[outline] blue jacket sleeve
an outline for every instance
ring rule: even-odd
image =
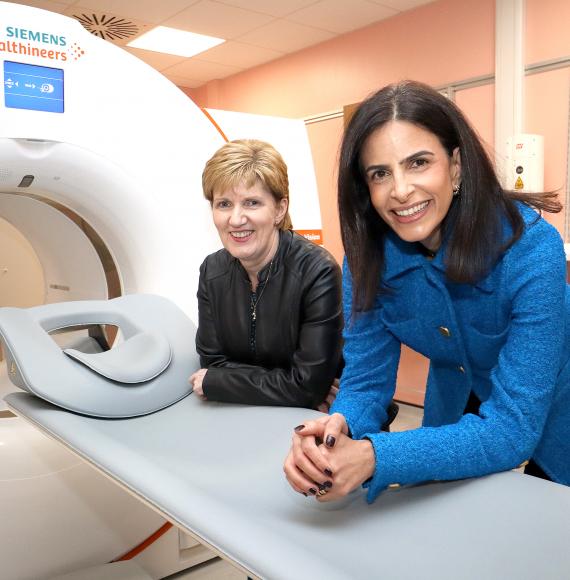
[[[387,409],[393,397],[396,384],[396,377],[400,354],[400,343],[384,326],[381,319],[381,307],[379,301],[372,310],[352,316],[352,278],[345,259],[343,266],[343,305],[345,325],[344,332],[344,353],[345,365],[341,379],[339,392],[330,412],[337,412],[344,415],[353,437],[358,438],[370,431],[378,431],[387,418]]]

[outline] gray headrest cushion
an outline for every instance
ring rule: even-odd
[[[133,384],[147,381],[156,377],[166,369],[171,362],[172,354],[169,343],[162,335],[154,333],[140,333],[117,345],[113,349],[99,353],[86,353],[72,348],[64,349],[65,354],[82,363],[95,372],[109,379],[123,383]]]
[[[90,416],[108,418],[126,418],[148,414],[172,404],[192,392],[187,378],[201,366],[195,347],[195,326],[183,311],[172,301],[157,295],[131,294],[108,300],[81,301],[47,304],[26,309],[8,307],[0,308],[0,337],[4,344],[9,378],[17,386],[61,407]],[[66,344],[64,351],[50,335],[52,331],[86,325],[112,325],[119,328],[123,341],[103,352],[98,352],[86,335],[79,343]]]

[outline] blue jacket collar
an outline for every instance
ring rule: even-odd
[[[439,250],[432,259],[428,259],[422,252],[417,243],[413,243],[407,242],[401,239],[394,233],[390,231],[385,238],[385,267],[383,277],[383,281],[389,286],[391,281],[410,271],[420,268],[432,267],[445,275],[446,268],[445,263],[445,257],[447,249],[447,239],[444,240]],[[478,288],[484,291],[493,292],[493,283],[488,274],[481,280],[473,284]]]

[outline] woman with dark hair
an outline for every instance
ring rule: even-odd
[[[198,291],[199,325],[196,337],[196,347],[202,367],[190,377],[194,394],[210,401],[263,405],[299,406],[327,411],[336,394],[341,357],[342,309],[341,302],[341,270],[333,257],[324,249],[294,232],[289,214],[289,185],[287,167],[280,153],[267,142],[249,139],[231,141],[222,146],[206,164],[202,177],[204,197],[211,203],[213,220],[225,248],[208,256],[201,265]]]
[[[526,472],[570,486],[570,305],[563,243],[557,231],[534,210],[559,211],[561,207],[554,193],[533,194],[503,190],[474,130],[454,103],[424,84],[408,81],[385,87],[362,103],[349,123],[342,143],[338,183],[341,229],[346,255],[344,268],[345,362],[339,394],[328,416],[297,426],[285,465],[286,478],[296,491],[316,494],[321,501],[338,499],[364,482],[371,502],[388,485],[474,477],[526,465]],[[401,344],[405,344],[430,359],[423,427],[399,433],[379,432],[394,391]]]

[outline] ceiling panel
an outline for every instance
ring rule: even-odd
[[[222,4],[234,6],[253,11],[271,15],[275,17],[282,17],[318,2],[320,0],[293,0],[281,1],[253,0],[216,0]]]
[[[175,75],[170,75],[163,72],[162,74],[169,80],[173,83],[179,87],[188,88],[197,88],[203,85],[205,81],[198,79],[192,79],[184,77],[179,77]]]
[[[229,41],[204,52],[196,56],[197,59],[211,62],[225,64],[245,68],[251,68],[258,65],[283,56],[285,53],[257,46],[246,44],[236,41]]]
[[[399,11],[365,0],[352,0],[349,4],[344,0],[322,0],[289,16],[285,19],[323,29],[340,34],[367,26],[371,23],[395,15]]]
[[[94,10],[100,12],[109,12],[127,18],[141,20],[154,24],[158,24],[184,10],[191,5],[199,2],[199,0],[169,0],[165,1],[153,0],[79,0],[74,3],[74,7]]]
[[[407,10],[412,9],[421,5],[427,4],[435,0],[369,0],[372,2],[389,7],[393,8],[401,12]]]
[[[187,30],[226,39],[233,39],[265,24],[273,19],[270,15],[253,12],[207,0],[203,0],[198,3],[186,9],[164,22],[164,25]]]
[[[138,58],[144,61],[151,66],[159,71],[162,71],[167,68],[179,63],[183,62],[187,59],[184,57],[172,55],[136,48],[125,47],[123,48]]]
[[[284,52],[294,52],[301,49],[324,41],[334,37],[334,33],[328,31],[281,19],[277,19],[268,24],[240,37],[239,40],[248,43]]]
[[[126,20],[132,30],[121,38],[114,37],[112,42],[125,48],[181,86],[196,87],[214,79],[220,79],[302,49],[325,41],[352,30],[363,27],[403,11],[428,3],[433,0],[172,0],[23,0],[15,2],[69,15],[96,14],[98,23],[102,15]],[[190,58],[168,55],[145,50],[126,48],[126,43],[158,24],[224,38],[227,42]],[[104,26],[94,27],[91,22],[90,30],[103,36],[106,31]]]
[[[15,2],[11,0],[8,0],[10,3],[21,4],[43,9],[48,10],[54,12],[60,13],[64,10],[71,4],[76,0],[62,0],[58,2],[47,0],[28,0],[24,2]]]
[[[191,58],[167,68],[162,71],[166,75],[173,75],[178,77],[199,80],[206,82],[210,80],[223,78],[237,73],[244,69],[238,67],[198,60],[195,58]]]

